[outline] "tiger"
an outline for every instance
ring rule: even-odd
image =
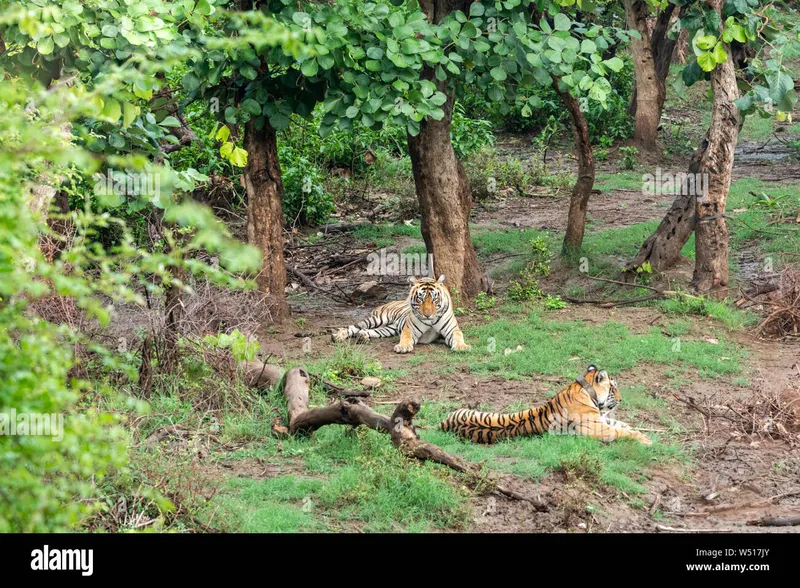
[[[622,421],[611,419],[609,413],[615,409],[622,399],[615,380],[609,377],[605,370],[598,370],[596,366],[590,365],[585,373],[541,406],[509,414],[481,412],[469,409],[459,409],[449,414],[439,425],[440,430],[455,433],[461,437],[477,443],[494,443],[500,440],[549,432],[560,434],[579,434],[607,441],[628,437],[647,445],[653,444],[649,438]]]
[[[452,350],[461,351],[468,350],[472,347],[465,343],[463,334],[456,321],[453,309],[452,299],[448,289],[444,284],[445,275],[440,275],[438,279],[427,277],[417,279],[412,276],[408,279],[412,283],[407,300],[389,302],[373,310],[369,317],[355,325],[339,329],[332,334],[333,341],[344,341],[350,338],[356,338],[364,342],[374,338],[380,338],[400,335],[400,341],[394,348],[394,352],[402,354],[412,352],[415,345],[432,343],[441,336]]]

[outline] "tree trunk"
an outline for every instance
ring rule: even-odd
[[[408,135],[408,144],[418,199],[420,204],[422,232],[428,253],[432,254],[435,275],[446,275],[445,285],[456,289],[463,298],[472,298],[482,290],[482,274],[472,242],[469,227],[472,198],[465,172],[452,147],[450,132],[454,99],[453,92],[447,88],[446,82],[438,82],[439,89],[449,96],[442,108],[446,114],[442,120],[424,119],[420,125],[420,133],[415,137]],[[468,11],[468,3],[464,0],[429,0],[421,3],[421,7],[431,22],[439,22],[453,10]],[[422,76],[433,80],[433,73],[428,67]]]
[[[565,255],[570,255],[580,251],[585,230],[585,225],[588,202],[595,180],[595,166],[592,147],[590,142],[588,124],[577,99],[570,94],[568,90],[563,91],[559,90],[559,79],[553,75],[553,87],[559,95],[566,106],[572,121],[575,146],[578,158],[578,177],[572,191],[566,231],[562,250]]]
[[[711,74],[714,99],[711,124],[693,156],[689,166],[689,174],[702,179],[708,193],[697,199],[694,191],[681,190],[654,234],[647,239],[634,259],[626,265],[626,272],[639,267],[648,261],[654,271],[662,271],[670,267],[679,259],[681,250],[697,227],[704,225],[698,232],[696,243],[696,264],[693,286],[700,292],[727,284],[727,229],[722,216],[730,184],[734,152],[742,120],[732,100],[738,96],[733,61],[730,57],[730,48],[725,46],[729,57],[725,63],[717,65]],[[696,225],[696,218],[701,219],[708,218]]]
[[[714,98],[711,123],[708,134],[708,145],[700,165],[700,171],[708,176],[707,193],[696,198],[696,261],[692,286],[700,293],[727,287],[729,281],[728,258],[728,234],[724,213],[731,180],[735,149],[741,122],[739,111],[733,102],[739,95],[735,73],[735,67],[730,48],[726,43],[725,48],[728,58],[724,63],[718,64],[711,73],[711,85]],[[708,0],[707,5],[722,15],[722,0]]]
[[[650,45],[654,63],[658,93],[658,110],[659,122],[666,98],[666,80],[678,40],[673,40],[666,37],[670,27],[670,22],[675,8],[675,4],[668,4],[667,8],[659,13],[655,26],[651,34]],[[634,86],[631,97],[629,112],[635,118],[638,96],[637,87]],[[683,15],[683,6],[678,11],[677,19]]]
[[[451,289],[456,288],[462,297],[472,298],[482,290],[481,271],[471,239],[469,224],[472,197],[462,163],[457,159],[451,143],[450,130],[454,98],[451,93],[443,107],[445,115],[441,122],[430,119],[422,122],[419,136],[407,136],[416,188],[421,210],[421,229],[428,253],[432,254],[435,275],[446,275],[445,283]]]
[[[645,0],[624,0],[627,25],[629,29],[635,30],[641,35],[641,39],[631,38],[631,46],[634,65],[636,89],[636,98],[634,143],[643,150],[652,151],[656,149],[657,130],[660,122],[659,87],[651,44],[651,36],[647,23],[647,18],[650,14],[648,6]]]
[[[286,274],[284,258],[282,198],[284,193],[277,149],[277,137],[274,129],[266,121],[263,129],[257,130],[252,119],[245,126],[244,148],[248,153],[248,162],[243,175],[248,198],[247,209],[247,228],[248,242],[261,250],[263,254],[263,266],[257,280],[260,290],[269,295],[272,301],[270,310],[273,320],[279,322],[288,317],[290,312],[285,296]]]

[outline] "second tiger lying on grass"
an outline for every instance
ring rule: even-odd
[[[539,407],[508,414],[482,412],[468,409],[460,409],[450,414],[440,423],[439,428],[478,443],[493,443],[499,440],[548,432],[559,434],[578,434],[609,441],[627,436],[647,445],[653,444],[645,435],[632,429],[625,423],[608,418],[602,411],[610,411],[619,404],[621,397],[615,381],[604,370],[599,372],[593,364],[587,368],[587,373]]]

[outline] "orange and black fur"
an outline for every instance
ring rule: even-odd
[[[364,342],[372,338],[380,338],[400,335],[399,343],[393,348],[396,353],[410,353],[415,345],[431,343],[441,337],[451,349],[458,351],[469,350],[470,346],[465,343],[463,334],[455,318],[452,299],[448,289],[444,284],[444,275],[437,278],[410,278],[411,286],[407,300],[389,302],[373,310],[369,317],[355,325],[339,329],[331,335],[334,341],[344,341],[352,337]]]
[[[453,432],[462,437],[478,443],[493,443],[499,440],[548,432],[559,434],[580,434],[607,441],[628,437],[647,445],[653,444],[646,436],[620,421],[616,421],[602,413],[613,410],[622,399],[615,381],[604,372],[591,365],[584,376],[579,378],[540,407],[509,414],[483,412],[467,409],[460,409],[448,415],[439,425],[440,430]]]

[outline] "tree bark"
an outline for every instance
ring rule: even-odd
[[[646,151],[654,151],[657,147],[657,130],[660,122],[659,87],[651,44],[651,36],[647,23],[647,18],[650,14],[648,5],[645,0],[624,0],[627,27],[635,30],[641,35],[641,39],[631,38],[631,46],[635,72],[636,92],[635,127],[633,141],[640,148]]]
[[[739,95],[735,73],[735,66],[729,44],[725,44],[727,59],[724,63],[718,64],[711,73],[711,84],[713,95],[712,118],[708,134],[708,146],[699,165],[701,173],[708,174],[707,193],[696,198],[696,261],[692,285],[697,292],[706,292],[727,287],[729,279],[728,258],[728,232],[724,215],[731,179],[735,149],[741,124],[741,115],[733,102]],[[723,0],[707,0],[708,6],[722,15]]]
[[[574,141],[578,159],[578,177],[571,194],[567,225],[562,251],[566,255],[571,255],[580,251],[585,231],[585,225],[588,202],[595,180],[595,164],[589,134],[588,124],[577,99],[570,94],[568,90],[563,91],[559,89],[559,79],[553,75],[553,87],[559,95],[567,108],[572,121]]]
[[[432,254],[435,275],[446,275],[445,285],[458,290],[462,297],[472,298],[482,290],[482,274],[472,242],[469,226],[472,198],[465,172],[453,149],[450,133],[454,96],[445,82],[438,82],[438,88],[449,96],[442,108],[446,114],[441,121],[426,119],[421,122],[419,134],[415,137],[408,135],[407,139],[421,214],[421,229],[428,253]],[[421,7],[431,22],[438,22],[450,12],[459,9],[467,11],[469,3],[464,0],[429,0],[421,3]],[[433,72],[428,67],[422,74],[428,79],[433,79]]]
[[[635,258],[627,264],[626,271],[634,270],[648,261],[654,271],[662,271],[670,267],[679,259],[682,248],[696,228],[706,224],[698,232],[696,243],[696,266],[692,284],[696,290],[702,292],[725,285],[728,281],[727,260],[728,241],[726,224],[723,215],[731,178],[734,152],[742,119],[732,101],[738,96],[730,48],[726,45],[728,60],[722,64],[718,64],[711,74],[714,102],[710,126],[692,157],[688,172],[702,178],[708,193],[697,199],[694,192],[681,190],[655,232],[644,243]],[[709,218],[696,225],[696,219]],[[713,3],[722,4],[717,0],[708,0]]]
[[[270,309],[273,320],[280,322],[289,316],[290,312],[285,296],[286,272],[284,260],[283,223],[282,201],[284,192],[277,148],[277,138],[275,130],[266,121],[262,130],[255,128],[253,118],[245,126],[244,147],[248,154],[248,161],[243,177],[248,199],[247,208],[247,228],[248,242],[261,250],[263,255],[263,267],[257,278],[260,290],[269,295],[273,303]]]
[[[678,41],[666,37],[670,27],[670,22],[675,8],[675,4],[668,4],[666,8],[659,13],[655,26],[651,34],[650,45],[654,63],[658,93],[658,115],[660,120],[666,98],[666,81]],[[638,94],[636,85],[633,86],[629,111],[632,117],[636,115]],[[683,13],[683,7],[679,7],[677,18],[681,17]]]

